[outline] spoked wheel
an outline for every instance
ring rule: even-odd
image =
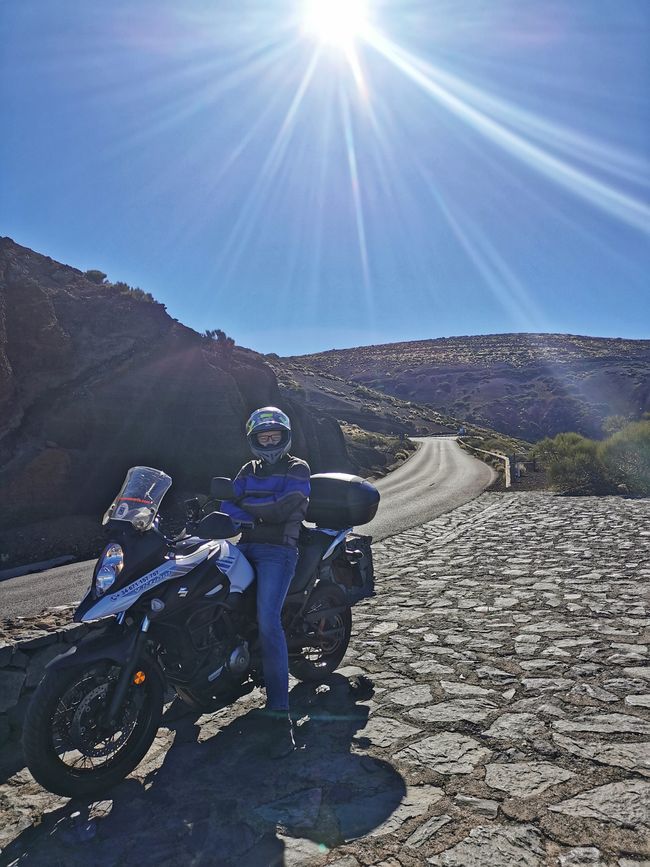
[[[47,672],[34,694],[26,714],[23,731],[23,747],[28,768],[39,783],[51,792],[70,797],[83,797],[106,789],[120,781],[131,772],[142,759],[152,743],[160,723],[163,701],[163,686],[155,668],[144,660],[140,663],[118,718],[113,724],[106,723],[106,712],[121,669],[115,664],[107,661],[92,664],[86,668],[79,667]]]
[[[342,660],[347,650],[351,633],[351,611],[346,597],[342,590],[332,584],[322,584],[314,590],[306,610],[303,614],[306,624],[305,637],[308,644],[295,655],[290,656],[289,661],[290,672],[298,679],[304,681],[319,681],[334,671]],[[344,609],[334,613],[331,609]],[[322,617],[317,616],[322,611]]]

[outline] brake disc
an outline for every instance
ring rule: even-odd
[[[91,690],[80,702],[74,714],[70,727],[70,734],[75,747],[86,756],[93,758],[100,758],[117,751],[130,735],[135,719],[134,709],[131,702],[127,701],[123,709],[122,718],[112,731],[106,729],[103,723],[103,718],[107,708],[107,700],[109,684],[103,683]]]

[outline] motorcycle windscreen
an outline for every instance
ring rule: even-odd
[[[104,515],[102,522],[103,526],[110,520],[130,522],[137,531],[146,531],[151,527],[157,514],[163,498],[172,483],[171,477],[159,470],[149,467],[137,466],[129,469],[122,487],[113,502]]]

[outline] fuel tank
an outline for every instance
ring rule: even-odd
[[[243,592],[253,581],[255,577],[253,567],[237,547],[226,539],[220,542],[221,548],[214,558],[214,562],[218,569],[229,578],[231,592]]]

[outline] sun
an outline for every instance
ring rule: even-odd
[[[306,33],[324,44],[343,49],[347,49],[362,35],[368,24],[368,13],[366,0],[306,0],[304,8],[303,26]]]

